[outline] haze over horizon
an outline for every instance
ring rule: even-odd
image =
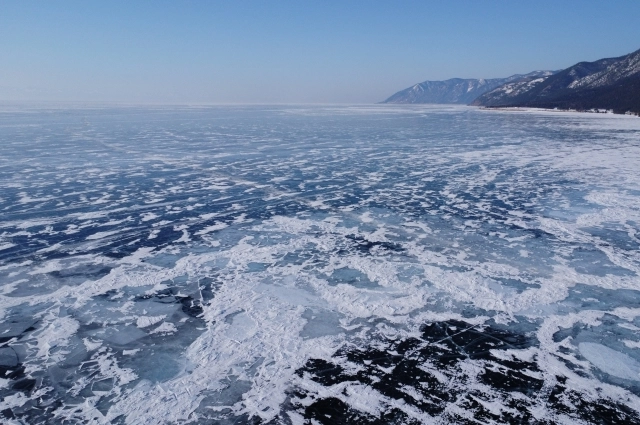
[[[533,3],[455,1],[450,4],[428,1],[381,2],[324,2],[310,5],[291,1],[276,2],[241,1],[230,3],[196,1],[82,2],[78,1],[42,2],[3,2],[0,7],[0,49],[4,63],[0,70],[0,101],[60,101],[150,103],[373,103],[417,82],[455,78],[494,78],[544,69],[562,69],[579,62],[624,55],[640,48],[640,28],[636,23],[640,12],[640,2],[565,1],[558,3],[545,0]]]

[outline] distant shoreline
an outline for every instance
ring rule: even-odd
[[[597,114],[622,115],[629,116],[640,117],[640,114],[628,111],[624,113],[616,112],[610,109],[609,110],[601,109],[582,110],[572,109],[550,108],[522,107],[508,107],[504,106],[500,107],[484,106],[479,106],[478,109],[485,110],[492,110],[514,112],[522,111],[523,112],[529,111],[548,112],[552,112],[563,113],[567,112],[580,113]]]

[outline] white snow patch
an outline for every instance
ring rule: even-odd
[[[161,315],[159,316],[142,316],[138,318],[136,322],[136,326],[140,328],[144,328],[155,324],[163,320],[168,316],[164,315]]]
[[[174,333],[178,331],[177,327],[172,323],[170,322],[163,322],[161,325],[151,331],[150,334],[162,333],[163,334],[170,334]]]
[[[201,230],[195,233],[195,235],[203,235],[216,231],[221,230],[227,227],[228,227],[228,225],[224,223],[220,222],[210,226],[208,226]]]

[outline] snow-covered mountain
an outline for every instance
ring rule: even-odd
[[[550,76],[539,78],[528,78],[504,84],[478,97],[472,104],[480,106],[499,107],[510,107],[514,106],[574,109],[612,109],[617,112],[640,112],[640,50],[621,57],[601,59],[593,62],[581,62]]]
[[[535,71],[531,73],[522,75],[518,74],[506,78],[484,79],[465,79],[455,78],[443,81],[425,81],[403,90],[396,93],[382,103],[410,104],[417,103],[448,104],[468,104],[474,101],[477,97],[498,87],[506,83],[523,79],[532,78],[545,77],[554,73],[550,71]]]

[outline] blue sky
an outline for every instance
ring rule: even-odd
[[[105,101],[144,103],[365,103],[381,101],[396,91],[425,80],[501,77],[541,69],[560,69],[581,61],[622,55],[640,49],[640,1],[545,0],[405,1],[286,1],[140,1],[56,1],[0,0],[0,100]]]

